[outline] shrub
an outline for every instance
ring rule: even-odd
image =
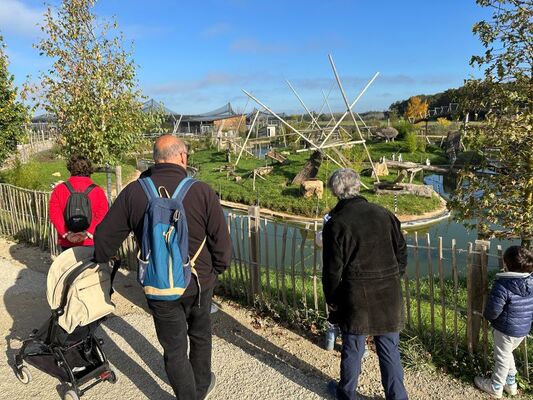
[[[39,167],[39,163],[31,162],[25,165],[24,165],[17,159],[15,166],[11,169],[4,172],[0,178],[0,179],[12,185],[24,188],[31,189],[40,189],[41,184],[39,175],[38,171]]]
[[[426,152],[427,144],[427,142],[425,138],[421,136],[418,136],[417,138],[418,142],[417,143],[417,147],[418,151],[422,152]]]
[[[408,153],[415,153],[418,147],[418,138],[415,132],[408,132],[406,135],[404,140],[408,151],[410,152]]]
[[[407,121],[405,120],[401,120],[392,125],[398,132],[398,137],[397,135],[396,139],[402,139],[406,138],[407,134],[415,131],[415,127]]]

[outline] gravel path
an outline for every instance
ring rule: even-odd
[[[330,379],[338,379],[339,353],[325,351],[315,344],[273,322],[260,319],[250,311],[219,298],[220,310],[214,316],[213,370],[217,377],[217,386],[209,400],[236,399],[328,399],[325,386]],[[45,298],[46,269],[50,262],[46,253],[0,239],[0,292],[3,300],[0,305],[0,345],[4,351],[4,362],[0,363],[0,399],[58,399],[63,389],[56,380],[34,369],[32,383],[24,386],[18,382],[10,366],[13,355],[29,332],[45,321],[50,311]],[[84,399],[155,399],[168,400],[173,398],[164,372],[160,347],[157,341],[151,317],[144,308],[144,296],[131,277],[119,274],[114,300],[117,305],[116,315],[105,322],[99,334],[105,341],[104,347],[106,354],[119,372],[118,384],[103,383],[88,392]],[[482,399],[486,397],[469,385],[455,380],[446,375],[432,372],[414,372],[406,371],[406,385],[411,399]],[[364,362],[359,388],[361,399],[383,399],[376,354],[372,353]]]

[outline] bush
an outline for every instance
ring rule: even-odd
[[[401,120],[392,125],[398,132],[398,137],[397,135],[396,139],[404,139],[407,137],[408,133],[412,133],[415,131],[415,127],[407,121],[403,120]]]
[[[418,138],[415,132],[408,132],[406,135],[404,140],[408,151],[410,153],[415,153],[419,145],[418,142]]]
[[[33,190],[40,189],[40,177],[38,172],[39,168],[39,163],[31,162],[25,165],[23,165],[17,158],[15,165],[12,169],[7,170],[0,175],[0,180],[4,181],[12,185]]]
[[[417,147],[418,151],[422,152],[426,152],[427,144],[427,142],[425,138],[421,136],[418,136],[417,138],[418,142],[417,143]]]

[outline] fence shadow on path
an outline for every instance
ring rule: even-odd
[[[23,340],[27,339],[32,330],[39,328],[46,323],[51,311],[46,299],[46,266],[35,265],[35,260],[29,257],[28,253],[16,248],[11,253],[14,259],[30,267],[19,271],[14,284],[5,291],[3,300],[7,313],[12,317],[12,326],[6,333],[6,345],[5,354],[8,365],[14,367],[14,357],[18,352]],[[113,317],[103,323],[107,328],[121,336],[131,347],[149,368],[147,369],[139,364],[123,349],[119,347],[105,331],[101,326],[95,334],[104,340],[104,350],[109,360],[119,372],[119,381],[116,385],[120,385],[120,375],[127,377],[147,398],[152,399],[170,400],[174,398],[170,393],[161,388],[160,383],[154,379],[153,375],[160,377],[163,381],[167,381],[161,354],[137,329],[120,317]],[[62,385],[57,385],[56,390],[62,391]]]
[[[305,388],[323,398],[327,399],[331,398],[327,391],[327,383],[333,379],[316,367],[299,358],[295,355],[283,349],[254,332],[221,309],[214,315],[213,322],[213,334],[227,342],[241,349],[250,356],[271,367],[298,385]],[[367,396],[359,394],[357,399],[366,400],[375,400],[382,399],[382,397],[377,397]],[[300,372],[299,374],[290,373],[291,370],[296,370]],[[310,381],[316,382],[312,387],[308,386]],[[314,379],[308,379],[311,375]]]

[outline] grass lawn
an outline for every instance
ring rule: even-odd
[[[220,195],[222,199],[247,204],[258,204],[262,207],[284,212],[312,217],[321,216],[335,205],[337,200],[325,189],[323,198],[319,200],[315,198],[306,199],[301,195],[299,186],[291,184],[292,179],[300,171],[310,155],[310,152],[296,153],[292,152],[288,158],[289,162],[285,165],[273,164],[273,172],[269,175],[265,176],[265,180],[257,178],[254,191],[251,172],[255,168],[271,164],[271,162],[250,157],[242,158],[235,170],[235,174],[243,179],[238,183],[224,172],[220,172],[219,168],[226,164],[224,153],[213,150],[199,150],[189,156],[189,163],[199,169],[198,178],[210,184]],[[384,156],[390,159],[392,155],[401,153],[404,161],[419,161],[429,158],[433,164],[445,163],[441,150],[437,147],[430,146],[423,152],[407,153],[403,142],[374,143],[369,147],[373,160],[378,161],[380,157]],[[435,196],[431,199],[408,195],[402,195],[397,198],[398,204],[397,214],[412,214],[417,215],[437,209],[440,205],[440,199]],[[352,162],[355,169],[359,171],[366,166],[364,162],[365,154],[362,146],[357,146],[344,152],[346,157]],[[361,194],[369,200],[380,204],[389,209],[394,211],[394,195],[376,195],[370,190],[363,189]],[[338,168],[334,163],[326,159],[322,164],[318,174],[318,179],[326,182],[331,173]],[[371,178],[363,176],[362,180],[368,187],[372,188],[373,182]],[[391,181],[397,177],[393,172],[390,176],[379,179]]]
[[[3,171],[0,171],[0,182],[8,183],[17,186],[35,190],[50,191],[52,184],[58,181],[66,180],[70,175],[67,169],[65,160],[54,158],[51,152],[44,152],[31,159],[29,163],[15,166],[15,168]],[[122,164],[122,171],[123,183],[125,183],[135,170],[134,161]],[[105,188],[106,184],[106,173],[94,173],[91,177],[95,183]],[[115,184],[115,177],[112,173],[112,183]],[[56,172],[61,175],[55,177]]]

